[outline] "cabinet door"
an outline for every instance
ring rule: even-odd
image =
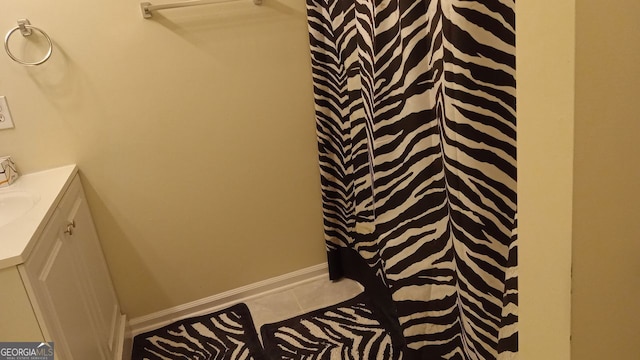
[[[26,276],[25,282],[34,299],[34,308],[43,325],[43,332],[48,341],[54,341],[57,360],[111,360],[119,358],[121,336],[124,323],[102,251],[85,198],[79,178],[77,176],[68,188],[29,257],[22,268]]]
[[[100,340],[100,345],[110,360],[114,358],[116,350],[116,344],[120,314],[119,306],[100,244],[83,191],[79,191],[66,218],[68,226],[65,235],[73,246],[76,252],[76,261],[84,273],[82,284],[94,322],[96,331]]]
[[[51,219],[39,241],[39,246],[34,251],[34,255],[25,264],[28,275],[51,338],[55,343],[56,354],[58,360],[107,359],[103,349],[98,346],[99,342],[86,293],[83,288],[83,271],[77,260],[77,253],[69,239],[63,234],[64,219],[57,210]]]

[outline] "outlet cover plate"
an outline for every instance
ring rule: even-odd
[[[6,98],[5,96],[0,96],[0,130],[5,129],[9,129],[14,128],[14,126]]]

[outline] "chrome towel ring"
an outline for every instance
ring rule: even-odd
[[[42,30],[36,27],[31,25],[28,19],[22,19],[18,21],[18,26],[10,30],[6,35],[4,41],[4,46],[7,53],[11,59],[18,63],[23,65],[32,66],[39,65],[47,61],[50,57],[52,53],[53,48],[53,44],[51,38]],[[28,62],[20,59],[13,55],[9,48],[9,40],[13,33],[19,29],[23,36],[28,36],[32,35],[32,31],[36,31],[40,33],[47,41],[49,45],[49,49],[45,55],[41,60],[33,62]]]

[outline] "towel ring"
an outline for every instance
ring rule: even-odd
[[[39,65],[47,61],[50,57],[52,53],[53,48],[53,44],[51,38],[42,30],[36,27],[31,25],[28,19],[23,19],[18,21],[18,26],[12,29],[6,34],[4,42],[4,46],[7,53],[11,59],[18,63],[23,65],[32,66]],[[12,54],[9,48],[9,40],[13,33],[19,29],[23,36],[29,36],[32,34],[32,30],[39,32],[47,40],[49,44],[49,48],[45,56],[41,60],[33,62],[29,62],[22,60],[18,58]]]

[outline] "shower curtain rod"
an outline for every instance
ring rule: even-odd
[[[154,5],[149,2],[144,2],[140,3],[141,10],[144,18],[147,19],[152,17],[152,12],[155,10],[169,9],[194,6],[223,3],[230,2],[237,0],[193,0],[189,1],[175,3],[170,3]],[[253,0],[254,5],[262,5],[262,0]]]

